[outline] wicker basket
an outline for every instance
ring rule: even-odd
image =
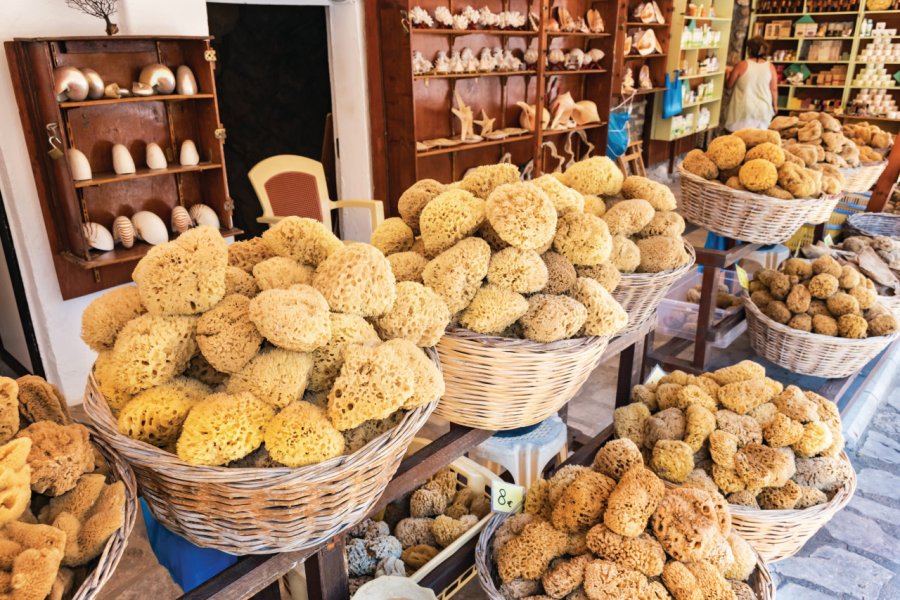
[[[72,597],[73,600],[89,600],[95,598],[107,581],[111,578],[125,551],[129,536],[134,526],[138,512],[137,487],[133,471],[99,434],[92,426],[86,425],[91,434],[91,441],[108,463],[109,469],[108,481],[123,481],[125,489],[125,516],[123,526],[118,529],[108,541],[95,566],[90,572]]]
[[[799,228],[806,223],[819,224],[828,220],[843,195],[839,194],[817,199],[797,199],[785,200],[731,188],[716,181],[709,181],[687,171],[682,166],[678,168],[681,176],[682,193],[679,209],[684,218],[717,234],[738,240],[755,243],[774,244],[790,239]]]
[[[365,517],[391,480],[416,432],[424,425],[438,402],[433,402],[408,412],[401,423],[354,453],[300,468],[233,468],[190,465],[169,452],[120,434],[116,422],[92,375],[88,379],[84,406],[100,433],[133,468],[142,493],[154,517],[169,529],[201,547],[213,548],[237,555],[295,551],[319,545]],[[437,356],[429,349],[429,356],[437,363]]]
[[[829,336],[801,331],[776,322],[768,317],[745,295],[744,302],[751,347],[760,356],[795,373],[825,378],[840,378],[847,377],[859,371],[891,343],[898,338],[898,334],[860,339],[853,339]]]
[[[434,413],[454,423],[487,430],[507,430],[539,423],[556,412],[578,392],[598,363],[608,343],[608,337],[592,337],[572,339],[545,344],[526,340],[502,338],[483,335],[464,329],[450,328],[436,346],[441,361],[446,390]]]
[[[671,287],[684,276],[694,265],[696,258],[694,248],[690,244],[684,243],[686,250],[690,257],[689,262],[675,269],[657,273],[623,273],[619,283],[612,295],[622,306],[628,314],[628,325],[616,335],[624,335],[636,329],[654,314],[659,304]]]
[[[767,563],[778,561],[795,555],[832,517],[849,503],[857,487],[857,479],[854,471],[852,478],[832,496],[829,502],[804,509],[794,510],[761,510],[742,506],[730,505],[733,526],[754,548]],[[841,458],[849,462],[847,455],[842,451]]]
[[[896,240],[900,240],[900,215],[888,213],[859,213],[850,216],[846,222],[846,226],[848,235],[885,236]]]
[[[489,600],[505,600],[504,596],[500,593],[497,584],[499,578],[491,554],[491,545],[495,532],[510,515],[506,514],[496,514],[485,526],[480,535],[475,554],[477,571],[481,586]],[[757,566],[747,582],[753,590],[758,600],[775,600],[775,586],[763,560],[757,555]]]

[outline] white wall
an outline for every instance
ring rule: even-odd
[[[94,355],[79,338],[81,314],[94,295],[63,302],[58,287],[23,133],[6,60],[0,60],[0,157],[0,186],[18,254],[27,295],[47,377],[59,386],[71,403],[79,402]],[[352,139],[342,141],[341,148],[346,153],[339,188],[342,197],[371,197],[371,163],[368,153],[369,145],[365,74],[361,23],[362,5],[355,3],[333,9],[343,25],[349,23],[337,37],[332,23],[331,55],[341,67],[335,69],[333,96],[341,99],[335,103],[336,128],[354,133]],[[104,34],[104,23],[68,8],[61,0],[1,0],[0,5],[0,40],[6,41],[16,37],[43,37]],[[119,3],[120,12],[117,17],[121,35],[207,35],[208,25],[204,0],[128,0]],[[0,328],[6,318],[8,308],[5,301],[0,309]],[[353,159],[348,168],[347,158]]]

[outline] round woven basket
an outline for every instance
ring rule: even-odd
[[[540,422],[555,413],[578,392],[598,363],[608,343],[608,337],[592,337],[571,339],[545,344],[524,340],[486,336],[464,329],[450,328],[436,346],[441,361],[446,390],[434,413],[454,423],[480,429],[505,430],[528,426]]]
[[[628,325],[616,335],[624,335],[636,329],[654,314],[660,302],[664,298],[670,287],[682,278],[694,265],[696,258],[694,247],[685,242],[684,246],[690,257],[689,262],[675,269],[656,273],[622,273],[619,284],[611,295],[622,305],[628,314]]]
[[[845,224],[848,235],[885,236],[896,240],[900,240],[900,215],[888,213],[867,213],[863,212],[850,215]]]
[[[768,317],[745,295],[744,301],[751,347],[760,356],[795,373],[825,378],[840,378],[847,377],[859,371],[897,338],[899,334],[858,339],[835,337],[801,331],[776,322]]]
[[[838,490],[828,502],[805,509],[793,510],[764,510],[730,504],[733,526],[754,548],[767,563],[778,561],[795,555],[832,517],[849,503],[856,489],[858,480],[854,471],[851,480]],[[849,462],[847,455],[842,451],[841,458]]]
[[[679,169],[682,190],[679,211],[685,219],[722,236],[753,243],[776,244],[789,239],[805,224],[819,224],[827,221],[843,195],[839,194],[816,199],[797,199],[785,200],[741,190],[736,190],[716,181],[710,181],[686,171],[682,165]]]
[[[137,489],[134,473],[127,463],[119,456],[102,436],[90,425],[85,425],[90,432],[92,442],[107,462],[109,469],[108,482],[122,481],[125,488],[125,516],[123,526],[118,529],[107,542],[93,569],[89,573],[72,597],[73,600],[89,600],[95,598],[107,581],[111,578],[125,551],[129,536],[134,526],[138,512]]]
[[[321,544],[365,517],[391,480],[416,432],[424,425],[438,402],[433,402],[410,411],[396,427],[374,439],[356,452],[300,468],[231,468],[190,465],[171,453],[119,433],[116,422],[92,375],[88,379],[84,406],[100,433],[133,468],[142,493],[154,517],[171,530],[199,546],[218,549],[235,555],[260,554],[301,550]],[[428,349],[429,356],[439,365],[434,350]]]
[[[491,555],[492,540],[496,531],[505,520],[511,516],[510,514],[496,514],[488,522],[482,531],[477,544],[475,556],[478,576],[481,586],[489,600],[505,600],[505,596],[500,593],[497,584],[499,577]],[[757,559],[757,566],[747,582],[754,592],[758,600],[775,600],[775,586],[762,558],[758,554]]]

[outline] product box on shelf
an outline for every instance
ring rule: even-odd
[[[702,274],[698,269],[694,269],[671,288],[659,305],[656,331],[664,335],[686,339],[695,339],[699,308],[699,304],[688,301],[688,291],[702,283]],[[728,347],[740,335],[747,329],[746,320],[741,320],[733,327],[727,331],[719,332],[715,340],[711,341],[712,346],[720,349]],[[727,287],[730,293],[736,296],[740,295],[741,289],[739,281],[733,271],[722,271],[724,278],[720,282]],[[715,308],[712,323],[716,324],[743,309],[740,305],[725,309]]]

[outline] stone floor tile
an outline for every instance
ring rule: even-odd
[[[872,458],[894,464],[900,464],[900,442],[876,430],[870,430],[867,435],[863,444],[859,450],[858,454],[862,457]]]
[[[869,559],[845,550],[831,546],[826,546],[817,549],[810,557],[797,557],[776,563],[772,567],[781,576],[823,588],[835,595],[844,594],[851,598],[862,600],[872,600],[878,597],[881,589],[894,575],[892,571]]]
[[[896,499],[900,488],[900,477],[884,470],[872,468],[866,468],[858,472],[858,491],[868,496],[881,496]]]
[[[894,508],[856,494],[851,500],[848,506],[849,509],[867,517],[875,519],[892,526],[900,526],[900,509]]]
[[[826,594],[797,584],[791,583],[783,587],[778,589],[777,596],[786,600],[834,600],[834,595]]]
[[[883,565],[885,560],[900,563],[900,542],[892,536],[886,533],[873,519],[858,515],[854,512],[844,511],[826,525],[827,532],[836,539],[845,543],[849,546],[861,550],[867,554],[876,556]]]

